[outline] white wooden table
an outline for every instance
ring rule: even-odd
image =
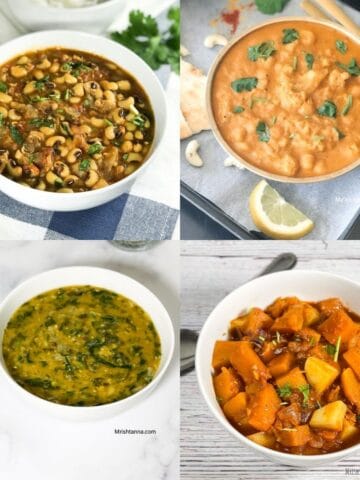
[[[297,242],[240,242],[236,241],[218,242],[184,242],[182,244],[182,280],[181,307],[182,327],[199,330],[214,307],[224,296],[259,273],[277,254],[288,251],[294,252],[299,260],[296,268],[307,269],[315,269],[340,274],[360,282],[360,242],[315,242],[311,241]],[[243,447],[213,418],[200,393],[194,372],[182,378],[181,389],[181,478],[195,480],[206,479],[223,480],[263,480],[274,479],[278,480],[331,479],[360,479],[360,475],[350,475],[346,473],[346,468],[356,468],[360,470],[360,455],[351,456],[337,464],[331,464],[311,470],[300,470],[273,464],[259,455]]]

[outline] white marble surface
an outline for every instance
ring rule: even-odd
[[[182,327],[199,330],[214,307],[229,293],[258,274],[277,254],[290,251],[298,255],[298,269],[314,269],[342,275],[360,283],[360,242],[319,242],[313,241],[291,242],[267,241],[257,242],[221,241],[191,242],[183,241],[181,248],[181,311]],[[360,455],[352,455],[337,463],[310,470],[301,470],[272,463],[253,451],[240,445],[236,439],[225,430],[209,411],[200,393],[194,371],[181,380],[181,476],[183,480],[307,480],[344,480],[348,478],[359,479],[360,475],[349,476],[346,472],[347,468],[360,469]]]
[[[127,411],[109,419],[93,422],[75,423],[54,418],[43,413],[17,396],[16,392],[0,375],[0,479],[5,480],[173,480],[179,479],[178,462],[179,400],[178,355],[178,345],[174,359],[160,384],[150,396]],[[109,242],[48,241],[44,242],[0,242],[0,300],[21,281],[37,273],[57,267],[75,265],[87,265],[107,268],[127,274],[144,284],[161,300],[172,318],[176,332],[178,327],[179,241],[163,242],[147,252],[128,253],[115,249]],[[115,435],[114,428],[127,429],[156,429],[157,435],[143,436]]]

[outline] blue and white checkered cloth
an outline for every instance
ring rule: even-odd
[[[163,145],[156,158],[132,187],[130,192],[102,206],[84,211],[61,213],[35,209],[22,204],[0,193],[0,239],[5,240],[78,239],[161,240],[179,237],[176,229],[179,213],[179,123],[176,115],[169,115],[170,120]],[[169,75],[169,69],[163,67],[159,72],[159,77],[167,93],[169,111],[177,112],[179,103],[179,77],[173,73]],[[0,20],[0,42],[2,43],[21,34],[20,29],[12,23],[12,20],[1,1]],[[150,10],[154,12],[151,2],[131,0],[131,7]],[[169,6],[169,0],[157,0],[156,4],[159,13]],[[126,19],[127,13],[116,21],[112,28],[122,28]],[[160,21],[164,20],[165,14],[161,14]]]

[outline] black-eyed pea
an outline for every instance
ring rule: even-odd
[[[142,162],[143,158],[140,154],[134,151],[134,152],[129,153],[127,160],[127,163],[136,162]]]
[[[126,132],[124,136],[124,139],[127,140],[133,140],[134,138],[134,134],[131,132]]]
[[[34,75],[35,79],[40,80],[44,78],[45,76],[44,72],[42,70],[36,69],[33,72],[33,77]]]
[[[114,91],[118,90],[118,85],[116,82],[112,82],[105,80],[104,80],[100,82],[101,87],[105,90],[109,90]]]
[[[136,115],[133,113],[129,113],[129,114],[125,116],[127,117],[125,117],[127,121],[131,121],[134,120],[134,119]]]
[[[75,85],[77,82],[77,78],[69,73],[65,73],[64,78],[65,83],[69,85]]]
[[[42,180],[41,179],[36,187],[37,190],[45,191],[46,189],[46,183]]]
[[[125,173],[124,171],[125,176],[127,176],[131,174],[136,170],[137,170],[138,166],[137,162],[133,162],[129,164],[128,164],[125,169]]]
[[[116,97],[114,93],[110,90],[106,90],[104,93],[104,96],[107,101],[111,104],[114,104],[115,107],[116,103]]]
[[[126,80],[122,80],[117,82],[118,86],[119,89],[123,91],[129,91],[131,89],[131,85],[130,81]]]
[[[17,60],[17,64],[20,65],[25,65],[29,63],[30,61],[30,60],[27,56],[23,56],[21,57]]]
[[[113,126],[109,126],[105,128],[104,132],[105,138],[109,140],[113,140],[115,137],[115,131]]]
[[[125,119],[122,114],[123,113],[123,109],[121,108],[116,108],[112,113],[112,117],[116,124],[121,125],[122,125],[125,123]]]
[[[14,178],[18,178],[22,176],[22,168],[13,161],[10,160],[7,164],[7,169],[9,174]]]
[[[62,157],[63,158],[67,157],[67,156],[69,152],[69,148],[66,146],[65,145],[61,145],[59,148],[61,158]]]
[[[73,96],[69,99],[69,102],[72,104],[79,104],[81,101],[81,97]]]
[[[12,101],[12,97],[9,95],[5,93],[1,92],[0,93],[0,103],[3,103],[8,104]]]
[[[75,95],[75,96],[79,97],[83,97],[85,93],[84,87],[83,83],[78,83],[73,87],[73,91]]]
[[[121,151],[124,153],[128,153],[132,151],[133,149],[133,143],[131,141],[127,140],[126,141],[125,140],[121,146]]]
[[[64,162],[60,161],[56,161],[54,164],[54,167],[53,167],[56,174],[62,178],[65,178],[69,176],[70,174],[70,170],[68,166]]]
[[[53,136],[55,133],[55,128],[49,127],[47,127],[43,126],[45,127],[40,127],[40,132],[41,132],[47,137]]]
[[[4,107],[0,106],[0,114],[2,117],[3,118],[7,118],[8,114],[8,110]]]
[[[94,170],[89,170],[86,177],[85,184],[88,188],[92,188],[98,181],[99,180],[99,176],[97,172]]]
[[[63,85],[65,82],[65,77],[63,76],[62,76],[55,78],[54,81],[57,85]]]
[[[125,109],[130,110],[130,107],[134,105],[134,98],[130,96],[126,99],[118,102],[118,106]]]
[[[65,187],[59,189],[58,188],[57,193],[73,193],[73,189],[71,188],[63,188]]]
[[[36,67],[41,70],[48,70],[51,66],[52,65],[50,61],[46,58],[44,58],[41,63],[37,64]]]
[[[21,150],[17,149],[19,150],[16,150],[15,155],[14,155],[16,160],[20,161],[22,160],[24,156]]]
[[[28,73],[28,72],[25,67],[18,65],[14,65],[16,66],[12,66],[10,70],[11,75],[15,78],[20,78],[25,77]]]
[[[137,128],[135,124],[131,122],[126,122],[125,125],[125,127],[127,131],[134,132]]]
[[[105,123],[104,119],[93,117],[91,117],[90,121],[91,125],[95,127],[96,128],[100,128],[104,127]]]
[[[21,119],[22,118],[21,115],[19,115],[15,109],[10,109],[9,113],[8,115],[11,120],[17,121]]]
[[[45,177],[48,184],[52,185],[59,184],[57,185],[62,185],[62,179],[52,171],[48,171],[50,172],[47,172],[46,177]]]
[[[56,73],[58,72],[60,68],[60,64],[56,62],[54,62],[49,69],[50,72],[52,73]]]
[[[32,81],[32,82],[27,83],[24,88],[23,91],[24,94],[27,95],[32,93],[35,92],[36,88],[35,87],[35,82]]]
[[[142,140],[143,138],[143,134],[140,130],[136,130],[134,134],[135,138],[135,139]]]
[[[52,136],[47,139],[45,144],[49,147],[53,147],[56,144],[61,144],[65,143],[66,140],[65,137],[61,136]]]
[[[82,150],[78,148],[74,148],[70,150],[67,156],[67,159],[68,163],[73,164],[75,164],[79,159],[82,155]]]
[[[302,154],[300,158],[300,163],[301,167],[305,170],[310,170],[312,169],[314,165],[315,159],[314,155],[307,153],[303,154]]]
[[[105,181],[107,180],[101,179],[93,186],[93,189],[98,189],[103,188],[107,186],[108,186],[108,182]]]
[[[98,171],[98,166],[97,162],[93,159],[91,159],[89,164],[89,168],[92,170]]]
[[[113,70],[117,70],[118,67],[113,63],[109,62],[107,62],[106,65],[107,69],[108,67],[109,69],[115,71]]]
[[[125,98],[124,94],[120,93],[116,95],[116,99],[118,103],[119,102],[125,99]]]
[[[79,179],[76,175],[71,175],[71,174],[64,179],[64,184],[69,187],[72,187],[78,183]]]
[[[142,151],[142,145],[140,143],[136,143],[133,148],[133,151],[136,153],[138,153]]]

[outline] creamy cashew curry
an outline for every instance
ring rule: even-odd
[[[264,310],[255,308],[231,321],[228,340],[216,342],[213,353],[212,365],[214,370],[213,382],[217,399],[225,415],[234,427],[253,441],[263,446],[286,453],[310,455],[326,453],[343,449],[360,442],[360,317],[347,309],[338,298],[331,298],[315,303],[302,301],[295,297],[278,299]]]
[[[149,315],[138,305],[128,298],[108,290],[91,286],[73,286],[61,288],[43,293],[24,303],[12,316],[6,328],[3,339],[3,356],[10,374],[17,383],[30,392],[42,398],[56,403],[75,406],[91,406],[105,404],[129,397],[142,389],[151,382],[158,369],[161,356],[161,345],[159,336]]]
[[[105,59],[89,53],[59,48],[27,53],[12,60],[0,68],[0,173],[17,182],[36,189],[62,193],[80,192],[101,188],[114,183],[131,174],[143,164],[149,153],[154,135],[154,116],[150,102],[144,90],[137,80],[117,65]]]
[[[256,167],[267,172],[289,177],[310,177],[328,174],[345,168],[360,158],[360,132],[358,128],[358,119],[360,115],[360,46],[343,34],[325,25],[299,21],[270,24],[250,33],[236,43],[226,52],[215,73],[212,88],[212,111],[221,136],[234,152]]]

